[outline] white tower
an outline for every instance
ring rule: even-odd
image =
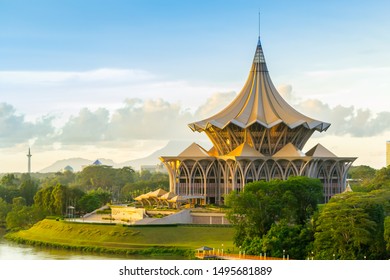
[[[31,154],[30,149],[29,147],[27,156],[28,158],[28,174],[31,174],[31,159],[32,155]]]

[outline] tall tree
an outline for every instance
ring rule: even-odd
[[[388,257],[390,254],[390,216],[388,216],[385,218],[384,229],[384,239],[386,243],[386,248]]]
[[[22,181],[21,185],[20,186],[20,195],[26,200],[26,204],[27,206],[31,206],[32,205],[34,201],[34,197],[38,190],[38,183],[30,178],[29,178],[26,180]]]
[[[314,248],[316,253],[316,257],[320,259],[331,259],[334,257],[338,259],[362,259],[365,257],[371,259],[380,259],[384,257],[384,241],[383,236],[384,230],[383,226],[384,222],[384,213],[383,206],[369,195],[362,193],[346,193],[333,197],[323,208],[318,217],[314,244]]]
[[[0,226],[3,226],[5,223],[8,212],[12,211],[11,210],[11,205],[9,204],[0,197]]]
[[[20,182],[20,178],[19,180],[15,175],[15,174],[10,173],[3,176],[0,181],[0,184],[6,187],[15,187],[19,186]]]
[[[245,240],[257,237],[262,238],[270,229],[273,224],[284,220],[290,224],[304,225],[308,220],[317,208],[317,204],[322,200],[322,186],[319,180],[305,177],[290,177],[287,181],[277,180],[273,180],[269,182],[260,181],[247,184],[242,192],[232,192],[226,198],[226,204],[230,207],[227,212],[227,216],[236,229],[235,238],[235,242],[237,246],[244,244]]]

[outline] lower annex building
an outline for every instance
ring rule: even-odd
[[[260,180],[280,179],[284,180],[291,176],[304,176],[321,179],[323,186],[324,198],[326,203],[333,195],[343,192],[346,187],[347,171],[356,158],[346,157],[338,157],[319,143],[304,153],[303,147],[315,131],[322,132],[327,130],[331,124],[305,116],[290,106],[279,94],[272,82],[266,64],[261,43],[259,38],[250,72],[244,87],[232,102],[220,112],[206,119],[188,125],[195,132],[204,132],[212,142],[213,146],[209,151],[194,142],[177,156],[163,156],[159,158],[168,170],[170,182],[170,191],[197,204],[224,204],[224,195],[234,190],[241,191],[247,183]]]

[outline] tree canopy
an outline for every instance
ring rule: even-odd
[[[270,251],[266,245],[266,233],[273,234],[277,231],[281,231],[302,230],[301,226],[305,225],[316,210],[318,204],[323,198],[323,189],[320,180],[304,177],[291,177],[287,180],[272,180],[268,182],[262,181],[253,182],[247,184],[242,192],[232,192],[226,198],[226,204],[230,207],[227,212],[228,219],[232,222],[236,229],[235,238],[235,245],[245,247],[247,251],[256,246],[252,241],[257,238],[263,245],[257,246],[263,250]],[[280,224],[285,226],[275,228],[275,224]],[[270,233],[270,229],[274,226],[274,230]],[[293,225],[297,225],[297,228],[291,227]]]

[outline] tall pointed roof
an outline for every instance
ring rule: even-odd
[[[223,110],[211,117],[188,125],[194,131],[204,131],[211,125],[222,129],[232,123],[242,128],[246,128],[256,122],[265,127],[270,128],[280,123],[285,123],[288,127],[293,128],[302,125],[309,129],[314,129],[320,131],[326,130],[331,124],[310,118],[300,113],[290,106],[280,95],[273,84],[269,75],[261,43],[259,38],[255,54],[249,76],[242,90],[232,102]]]

